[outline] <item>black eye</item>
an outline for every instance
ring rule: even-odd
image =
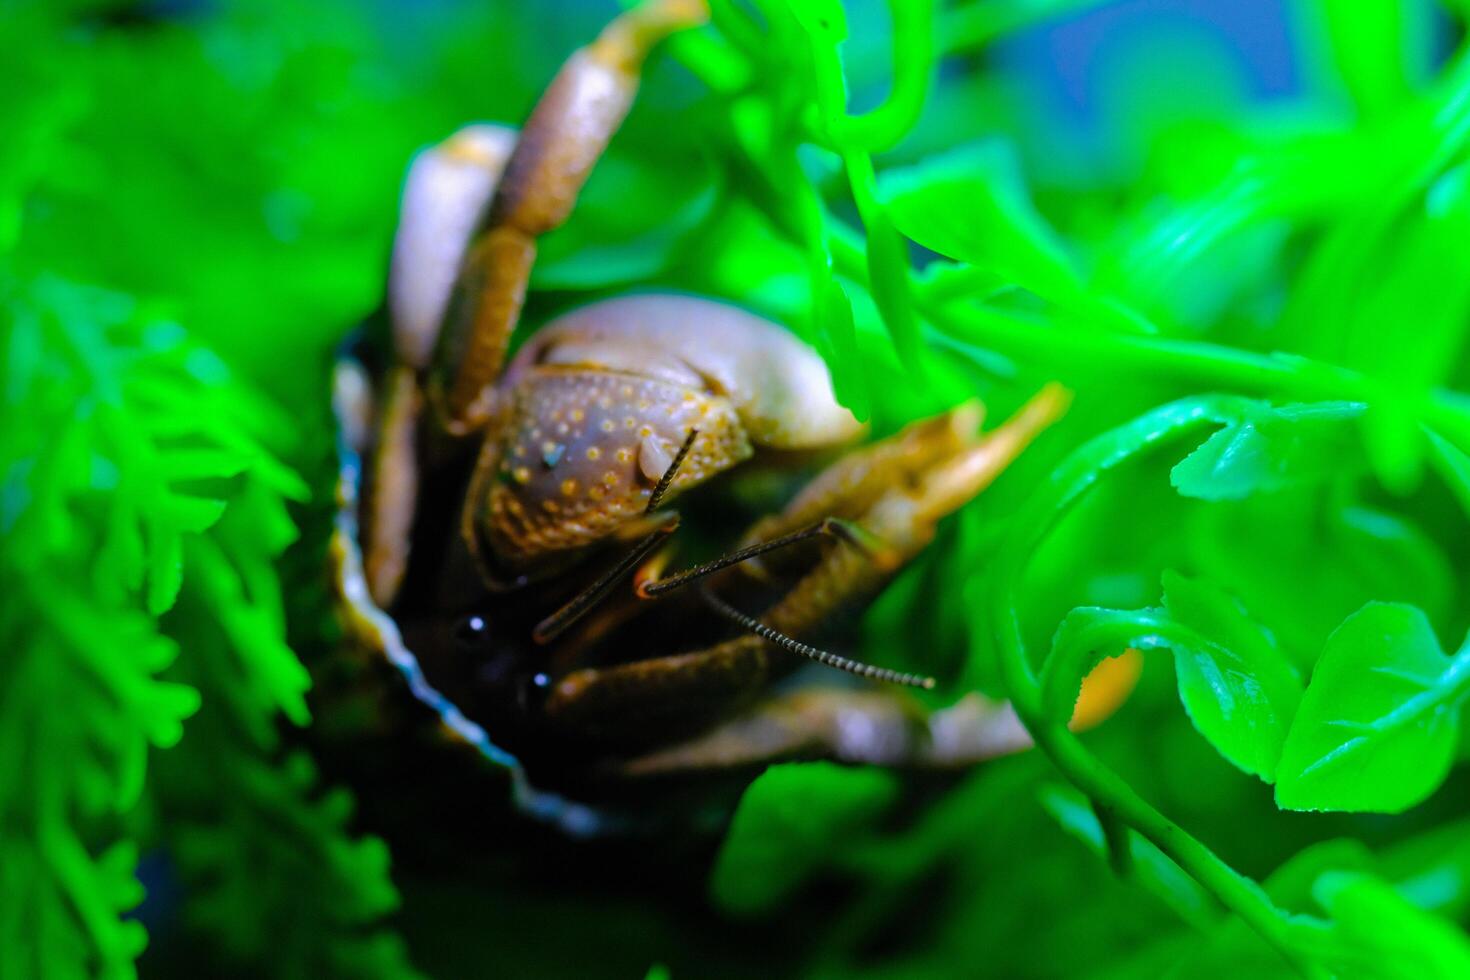
[[[478,615],[469,615],[457,621],[453,630],[456,641],[465,646],[472,647],[478,647],[488,637],[489,629],[486,619]]]

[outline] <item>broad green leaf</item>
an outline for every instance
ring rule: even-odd
[[[1070,295],[1077,289],[1078,277],[1060,241],[1033,206],[1024,185],[1014,153],[1005,144],[989,143],[934,157],[912,167],[884,172],[879,189],[899,230],[919,244],[946,257],[995,272],[1044,296]]]
[[[753,782],[743,796],[712,872],[711,887],[715,899],[729,911],[748,915],[775,906],[805,882],[842,844],[846,836],[878,819],[895,802],[898,787],[892,774],[881,770],[848,768],[829,763],[793,763],[773,766]]]
[[[1322,510],[1322,489],[1305,487],[1199,508],[1184,537],[1191,565],[1243,601],[1254,617],[1271,630],[1300,671],[1308,673],[1330,635],[1347,617],[1371,600],[1415,602],[1436,618],[1449,614],[1456,576],[1439,542],[1399,513],[1359,506]]]
[[[1327,642],[1286,740],[1277,781],[1276,802],[1285,809],[1398,812],[1415,805],[1432,793],[1448,774],[1457,737],[1459,707],[1470,681],[1470,647],[1452,661],[1444,655],[1425,615],[1413,606],[1372,602],[1344,622]]]
[[[1467,518],[1470,518],[1470,456],[1439,434],[1432,432],[1427,432],[1431,448],[1431,460],[1442,477],[1447,483],[1464,510]]]
[[[1365,411],[1360,404],[1338,402],[1271,407],[1258,402],[1236,422],[1219,431],[1172,469],[1170,482],[1185,496],[1206,500],[1240,499],[1256,493],[1276,491],[1296,485],[1322,481],[1361,470],[1366,465],[1356,422]]]
[[[864,365],[858,348],[852,306],[847,294],[835,278],[828,278],[818,308],[818,332],[825,345],[823,353],[827,357],[835,394],[839,402],[850,410],[861,421],[867,422],[872,411]]]
[[[1067,718],[1077,698],[1082,677],[1104,657],[1130,647],[1143,650],[1167,648],[1173,650],[1180,698],[1195,728],[1225,758],[1244,771],[1272,782],[1290,722],[1301,696],[1301,683],[1292,665],[1267,632],[1251,620],[1238,603],[1214,586],[1171,572],[1164,573],[1164,608],[1133,611],[1082,608],[1071,611],[1059,628],[1041,675],[1044,702],[1055,717]]]
[[[1459,926],[1420,909],[1384,881],[1364,873],[1334,872],[1321,875],[1312,890],[1316,900],[1332,916],[1333,964],[1339,975],[1367,980],[1458,980],[1470,975],[1470,941]]]
[[[1352,99],[1365,114],[1381,113],[1409,94],[1406,58],[1406,3],[1401,0],[1387,0],[1366,4],[1344,4],[1331,0],[1317,0],[1312,5],[1322,18],[1335,66]]]
[[[1172,621],[1183,630],[1173,642],[1180,697],[1196,728],[1229,762],[1270,782],[1274,778],[1288,728],[1302,694],[1302,684],[1291,663],[1267,632],[1250,619],[1237,601],[1202,580],[1191,580],[1173,572],[1164,572],[1164,606]]]

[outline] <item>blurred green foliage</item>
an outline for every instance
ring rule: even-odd
[[[472,119],[521,120],[558,62],[614,13],[612,4],[383,6],[244,0],[218,4],[16,4],[0,22],[0,321],[4,353],[0,457],[0,976],[130,976],[152,930],[160,971],[203,949],[223,972],[300,976],[412,976],[411,961],[451,974],[637,968],[635,975],[998,976],[1463,976],[1470,967],[1470,853],[1460,716],[1470,683],[1469,397],[1470,60],[1438,39],[1464,36],[1464,4],[1308,2],[1288,8],[1301,91],[1269,104],[1248,101],[1221,41],[1203,61],[1162,34],[1147,51],[1188,78],[1104,77],[1114,125],[1082,176],[1066,131],[1006,46],[1088,11],[1077,0],[851,3],[828,0],[716,0],[712,26],[670,42],[570,222],[547,239],[526,313],[528,329],[560,309],[618,290],[668,288],[729,298],[785,322],[826,356],[840,397],[881,432],[978,394],[999,417],[1052,378],[1075,390],[1075,410],[898,579],[863,621],[869,659],[940,674],[944,702],[975,688],[1011,697],[1043,750],[941,778],[800,763],[772,768],[750,787],[708,869],[708,908],[651,885],[584,901],[577,864],[530,868],[517,839],[479,841],[494,875],[406,883],[403,913],[387,855],[289,732],[310,722],[307,666],[323,670],[332,648],[318,553],[330,491],[328,368],[334,344],[379,301],[400,173],[412,151]],[[1105,727],[1079,739],[1064,724],[1085,668],[1129,645],[1152,651],[1139,692]],[[780,953],[733,949],[725,935],[780,937]]]

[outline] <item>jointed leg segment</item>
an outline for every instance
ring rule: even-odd
[[[615,19],[593,43],[575,53],[563,66],[529,117],[482,223],[466,255],[440,335],[429,392],[444,425],[453,433],[466,433],[484,425],[491,411],[486,395],[502,364],[509,339],[518,319],[536,250],[536,239],[565,222],[593,166],[626,115],[637,88],[639,71],[650,49],[669,33],[704,22],[708,14],[704,0],[651,0]]]
[[[714,608],[757,635],[735,638],[703,651],[606,668],[575,670],[559,682],[547,704],[548,714],[574,725],[614,726],[623,718],[639,724],[645,712],[672,699],[707,708],[712,703],[731,706],[762,686],[776,667],[766,653],[766,640],[819,661],[839,659],[793,640],[827,619],[843,603],[878,588],[889,569],[878,567],[860,549],[838,547],[827,551],[784,597],[758,618],[744,615],[717,599]],[[902,562],[911,559],[932,539],[937,521],[986,487],[1026,444],[1060,415],[1068,400],[1062,388],[1045,388],[1013,418],[993,432],[952,441],[956,427],[953,417],[919,423],[891,439],[863,451],[858,466],[842,461],[811,484],[821,490],[824,505],[841,514],[858,510],[858,525],[877,538]],[[814,526],[761,541],[745,550],[763,553],[792,537],[815,537]],[[785,514],[764,526],[782,528],[812,503],[810,492],[799,495]],[[879,676],[882,669],[854,663],[850,666],[880,679],[923,683],[913,675]],[[923,458],[926,465],[875,467],[861,461]],[[696,576],[688,575],[664,580],[681,584]],[[929,441],[941,441],[943,450],[934,450]],[[848,662],[832,664],[848,670]]]
[[[394,251],[389,300],[395,350],[389,393],[378,421],[378,459],[368,501],[364,547],[374,600],[385,608],[394,600],[407,558],[421,461],[416,437],[427,400],[436,424],[452,435],[465,435],[483,426],[491,413],[490,395],[519,315],[536,252],[535,239],[565,221],[590,171],[629,109],[643,60],[654,45],[669,33],[707,20],[706,0],[650,0],[615,19],[594,42],[574,54],[558,73],[517,138],[513,129],[480,125],[467,127],[417,158],[409,174]]]

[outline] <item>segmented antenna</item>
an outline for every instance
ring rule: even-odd
[[[637,543],[594,582],[559,609],[541,621],[533,630],[533,640],[539,644],[550,643],[586,615],[628,574],[679,527],[676,515],[670,522],[657,528]]]
[[[729,605],[707,588],[702,588],[701,592],[705,600],[714,610],[752,633],[789,651],[821,664],[874,680],[906,686],[934,689],[936,682],[932,677],[896,671],[845,658],[800,642],[764,624]]]
[[[681,465],[690,451],[699,432],[698,428],[692,428],[678,452],[670,465],[654,487],[645,510],[645,514],[651,514],[656,510],[669,489]]]
[[[601,576],[559,609],[541,621],[533,630],[533,640],[539,644],[550,643],[578,622],[602,601],[613,588],[677,529],[679,523],[676,514],[671,521],[657,528],[638,542]],[[693,428],[680,449],[653,489],[644,515],[653,514],[670,487],[681,465],[691,449],[699,430]]]
[[[646,599],[674,590],[713,573],[770,552],[785,548],[809,539],[824,535],[849,543],[871,558],[873,553],[864,539],[866,533],[849,522],[838,518],[827,518],[807,527],[780,537],[755,544],[693,567],[666,578],[653,580],[638,584],[638,594]]]

